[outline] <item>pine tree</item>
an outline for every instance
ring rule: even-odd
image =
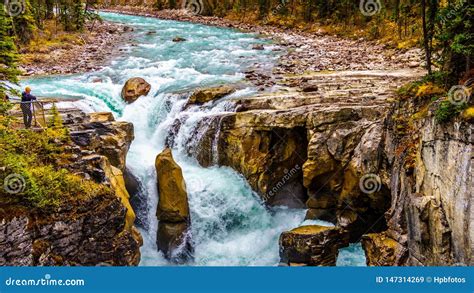
[[[443,69],[447,74],[450,79],[448,83],[454,83],[465,73],[469,72],[472,68],[474,60],[474,23],[472,20],[474,17],[474,6],[467,1],[464,1],[441,11],[440,16],[442,24],[441,31],[437,38],[443,51]]]
[[[78,2],[73,2],[72,7],[72,20],[74,21],[75,25],[75,30],[81,31],[84,27],[86,14],[81,1],[76,1]]]
[[[25,0],[25,4],[24,11],[11,19],[13,19],[13,31],[17,38],[20,43],[25,44],[29,42],[33,35],[34,30],[36,29],[32,6],[29,0]]]
[[[16,94],[14,90],[9,86],[8,86],[7,82],[12,83],[17,83],[18,79],[17,77],[20,73],[17,67],[18,56],[16,47],[13,39],[9,34],[12,28],[11,20],[6,14],[5,9],[0,9],[0,96],[7,94]]]
[[[48,123],[48,127],[53,128],[62,128],[63,126],[62,119],[56,105],[54,103],[51,109],[51,119]]]

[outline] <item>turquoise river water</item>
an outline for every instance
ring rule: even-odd
[[[209,266],[273,266],[279,263],[278,239],[281,232],[316,221],[304,221],[305,210],[295,210],[283,208],[267,209],[241,176],[229,168],[216,166],[208,168],[200,167],[195,160],[187,155],[185,150],[186,144],[193,143],[192,134],[198,122],[204,117],[232,110],[225,98],[217,104],[206,107],[196,107],[183,111],[186,95],[175,93],[190,91],[194,88],[244,80],[244,70],[256,64],[270,67],[278,58],[270,42],[255,35],[232,30],[182,22],[108,13],[101,13],[105,20],[128,24],[134,28],[130,42],[122,48],[123,53],[102,70],[83,74],[26,79],[22,81],[22,86],[31,85],[35,95],[56,97],[61,96],[79,98],[74,104],[87,112],[98,111],[112,111],[117,119],[132,122],[135,128],[135,138],[127,158],[127,166],[142,183],[142,193],[146,206],[136,212],[145,224],[140,230],[144,238],[141,265],[148,266],[170,265],[157,250],[155,242],[157,225],[155,214],[158,199],[156,187],[155,156],[164,149],[165,141],[175,119],[179,118],[184,122],[179,132],[175,134],[176,146],[173,151],[175,158],[183,169],[189,196],[192,221],[192,235],[195,247],[195,261],[188,265]],[[121,88],[127,79],[138,76],[145,78],[152,86],[150,93],[131,104],[126,104],[120,97]],[[365,258],[359,243],[340,250],[338,266],[365,266]],[[233,94],[234,97],[252,94],[255,90],[250,86]],[[252,45],[266,43],[265,51],[252,50]],[[184,37],[188,41],[177,43],[171,42],[175,36]],[[154,30],[157,34],[146,34]],[[316,220],[320,224],[327,224]]]

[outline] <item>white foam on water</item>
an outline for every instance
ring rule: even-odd
[[[173,93],[187,89],[236,82],[244,77],[243,72],[255,63],[271,63],[277,58],[269,51],[249,50],[250,46],[264,42],[254,36],[237,31],[186,23],[107,13],[103,15],[106,19],[125,23],[135,27],[134,41],[138,46],[130,46],[126,55],[119,57],[102,70],[86,74],[24,80],[21,85],[30,84],[38,96],[68,96],[83,99],[75,104],[86,111],[112,111],[118,120],[133,122],[135,137],[127,156],[127,166],[142,183],[147,197],[149,230],[140,229],[144,240],[141,265],[170,265],[156,249],[156,234],[158,222],[155,215],[158,198],[156,182],[155,158],[165,147],[166,140],[177,118],[182,121],[180,129],[175,138],[174,158],[182,168],[188,191],[191,214],[191,229],[195,250],[195,260],[187,265],[277,265],[279,261],[278,239],[281,232],[297,227],[303,223],[306,210],[294,210],[282,208],[267,209],[242,176],[228,167],[216,167],[204,168],[186,154],[186,144],[197,142],[192,140],[198,121],[224,113],[233,109],[232,98],[250,95],[256,91],[252,88],[242,89],[216,103],[212,102],[199,107],[193,106],[183,111],[187,96]],[[131,77],[144,77],[151,85],[150,93],[131,104],[125,103],[120,96],[123,83]],[[185,37],[187,41],[175,44],[171,40],[176,36]],[[156,34],[146,35],[149,30],[157,30]]]

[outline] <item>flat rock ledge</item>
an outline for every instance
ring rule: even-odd
[[[349,245],[349,237],[348,233],[341,229],[336,227],[329,227],[317,225],[303,226],[282,233],[279,239],[281,264],[291,266],[335,266],[338,254],[340,248],[345,247]]]
[[[134,225],[135,214],[130,204],[130,195],[126,189],[123,175],[126,155],[133,138],[133,127],[131,123],[115,121],[111,113],[86,114],[76,108],[58,108],[65,127],[69,130],[71,141],[65,148],[64,152],[68,154],[69,159],[64,159],[60,166],[84,178],[111,187],[111,192],[106,195],[72,203],[51,211],[40,211],[18,205],[0,206],[0,266],[126,266],[137,265],[140,261],[140,247],[143,243],[142,237]],[[45,120],[52,119],[46,115]]]

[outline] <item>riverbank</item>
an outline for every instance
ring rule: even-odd
[[[80,73],[98,70],[104,66],[120,53],[120,45],[124,44],[128,38],[130,33],[133,29],[125,25],[104,21],[100,22],[88,23],[86,31],[79,33],[75,33],[59,32],[52,36],[40,36],[35,40],[28,47],[20,48],[20,64],[19,68],[22,72],[22,76],[41,76],[48,75]]]
[[[271,72],[251,68],[247,74],[247,78],[251,80],[273,80],[278,76],[292,74],[302,74],[309,71],[317,72],[324,71],[363,70],[382,70],[411,69],[423,72],[424,60],[423,52],[420,48],[404,49],[395,49],[390,46],[361,38],[357,40],[347,39],[327,34],[322,31],[311,33],[295,29],[284,29],[267,25],[264,26],[216,17],[201,16],[189,13],[184,10],[170,10],[150,11],[142,7],[121,6],[100,10],[106,12],[112,12],[170,20],[182,21],[226,28],[231,28],[261,35],[266,38],[271,39],[287,53],[282,55],[278,63]],[[257,47],[254,49],[264,49],[264,47]],[[271,83],[271,81],[260,84]],[[281,50],[277,48],[273,50]]]
[[[226,28],[231,28],[258,34],[275,42],[277,46],[271,49],[277,51],[285,51],[271,72],[266,68],[260,68],[258,63],[245,72],[246,78],[258,86],[264,88],[270,87],[277,83],[283,76],[287,75],[326,71],[411,69],[423,72],[423,51],[417,47],[407,50],[398,49],[361,38],[357,40],[346,39],[322,32],[310,33],[294,29],[283,29],[271,26],[264,26],[216,17],[206,17],[192,14],[182,10],[164,10],[151,12],[139,7],[114,7],[100,11],[195,23]],[[105,21],[100,23],[96,23],[91,31],[87,31],[74,37],[80,42],[67,42],[60,46],[52,46],[32,52],[22,51],[22,63],[20,67],[24,76],[29,76],[78,73],[97,70],[104,66],[115,56],[120,53],[119,47],[127,41],[131,27]],[[256,46],[254,50],[261,50],[266,48]]]

